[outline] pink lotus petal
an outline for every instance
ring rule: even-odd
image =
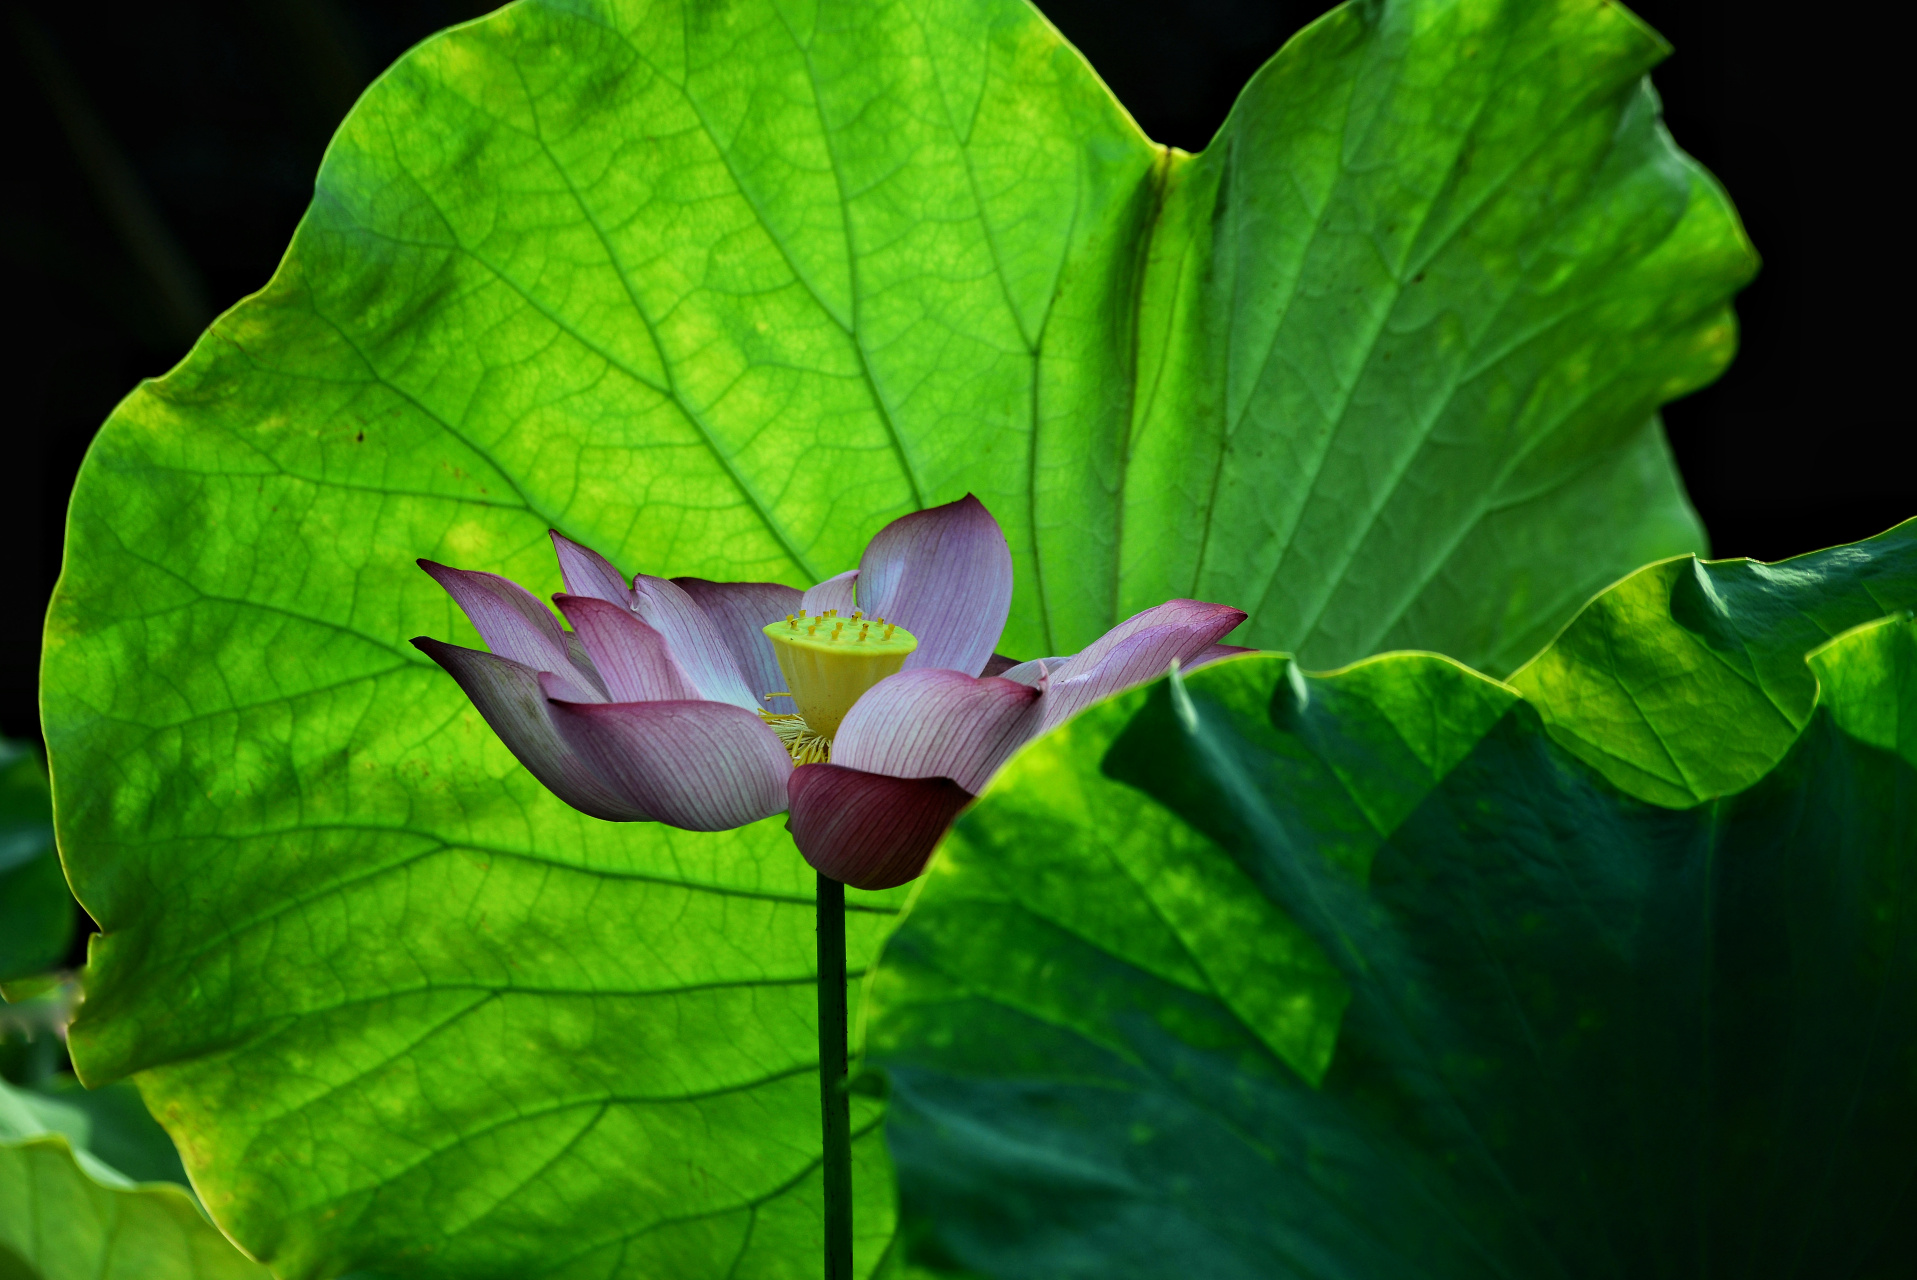
[[[729,650],[745,680],[748,690],[759,697],[757,706],[773,712],[795,713],[796,706],[789,697],[765,701],[764,694],[784,688],[784,678],[778,667],[771,642],[764,637],[762,627],[802,608],[800,591],[780,584],[715,582],[689,577],[673,579],[707,615]]]
[[[860,564],[859,606],[867,615],[881,616],[904,627],[919,640],[919,648],[905,661],[905,669],[944,668],[975,676],[983,670],[1004,629],[1013,590],[1012,561],[1004,535],[991,514],[970,494],[958,501],[900,517],[880,531],[866,548]]]
[[[788,828],[807,863],[824,875],[861,889],[876,890],[903,885],[920,874],[938,842],[971,795],[949,778],[902,779],[831,764],[808,764],[793,770],[788,781],[790,808]]]
[[[567,592],[574,595],[594,597],[627,606],[631,604],[632,594],[629,581],[608,561],[596,552],[559,534],[556,530],[549,530]]]
[[[1144,611],[1113,628],[1092,645],[1049,672],[1044,703],[1044,728],[1048,730],[1093,702],[1164,674],[1174,661],[1181,665],[1207,655],[1220,638],[1245,620],[1245,613],[1231,607],[1184,600],[1176,600]]]
[[[589,764],[560,741],[548,713],[548,701],[540,683],[540,672],[509,659],[419,636],[411,642],[450,673],[497,736],[529,772],[565,803],[591,816],[612,821],[649,820],[649,813],[610,786]]]
[[[662,822],[688,830],[729,830],[785,809],[790,757],[781,742],[756,714],[733,705],[710,701],[662,701],[623,703],[578,703],[555,698],[547,703],[560,739],[614,786]]]
[[[485,572],[461,570],[423,559],[417,563],[458,602],[493,653],[535,670],[554,673],[567,683],[572,699],[586,701],[605,700],[604,684],[588,664],[581,666],[563,631],[549,609],[527,591],[502,576]]]
[[[560,594],[554,598],[604,681],[612,703],[670,700],[699,700],[701,694],[670,651],[663,636],[624,605],[589,596]]]
[[[1244,621],[1247,614],[1229,606],[1181,598],[1176,598],[1137,613],[1115,625],[1085,649],[1066,660],[1074,665],[1071,671],[1053,668],[1054,678],[1070,679],[1086,668],[1097,664],[1112,649],[1142,629],[1169,626],[1186,627],[1196,634],[1206,634],[1205,644],[1215,643]],[[1192,652],[1202,651],[1201,645]]]
[[[822,581],[806,591],[800,605],[810,614],[815,616],[835,608],[847,616],[858,607],[855,596],[860,570],[851,569]]]
[[[667,579],[641,574],[634,579],[633,608],[640,619],[659,632],[703,699],[755,711],[763,705],[749,688],[717,625],[683,588]]]
[[[999,673],[1002,678],[1044,689],[1046,678],[1069,660],[1068,656],[1055,656],[1020,663]]]
[[[598,676],[589,654],[577,635],[569,631],[564,634],[569,659],[575,668],[584,671],[591,671],[599,684],[603,686],[603,679]]]
[[[1261,652],[1256,647],[1221,644],[1213,644],[1201,653],[1189,660],[1181,661],[1181,670],[1188,672],[1222,659],[1247,654]]]
[[[1038,730],[1042,720],[1040,691],[1032,686],[995,678],[974,678],[952,670],[931,668],[894,674],[868,690],[849,711],[832,742],[831,762],[850,768],[902,778],[947,777],[975,795],[1006,758]]]

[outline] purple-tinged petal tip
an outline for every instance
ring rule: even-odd
[[[1132,616],[1110,630],[1088,647],[1047,672],[1047,687],[1044,702],[1044,729],[1050,729],[1093,702],[1164,674],[1174,662],[1183,665],[1220,656],[1210,652],[1222,638],[1246,619],[1244,612],[1233,607],[1177,598]]]
[[[793,770],[788,781],[790,808],[787,826],[806,861],[820,873],[860,889],[879,890],[904,884],[920,875],[941,837],[972,796],[949,777],[902,779],[832,764],[807,764]]]
[[[503,576],[481,571],[461,570],[422,558],[418,563],[459,605],[494,654],[535,670],[558,674],[571,687],[571,697],[580,700],[602,700],[606,694],[602,682],[589,664],[581,665],[551,611],[525,589]]]
[[[630,606],[632,595],[630,583],[606,558],[591,549],[566,537],[555,530],[549,531],[568,594],[595,597],[616,604]]]
[[[879,531],[861,558],[858,583],[859,608],[901,625],[919,640],[919,647],[906,661],[906,669],[943,668],[974,676],[983,671],[1004,628],[1013,590],[1012,560],[1003,532],[983,504],[970,494],[957,501],[903,516]]]
[[[537,671],[509,659],[418,636],[411,642],[453,676],[490,728],[528,771],[562,801],[591,816],[612,821],[649,820],[650,814],[617,791],[586,762],[559,740],[548,713],[548,701]]]

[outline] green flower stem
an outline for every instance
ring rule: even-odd
[[[822,1110],[826,1280],[852,1280],[852,1203],[849,1104],[846,1086],[847,1058],[847,988],[845,946],[844,885],[820,873],[817,879],[817,906],[819,1065]]]

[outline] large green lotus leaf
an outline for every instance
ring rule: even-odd
[[[1098,706],[1019,756],[957,825],[875,974],[867,1046],[892,1083],[890,1132],[914,1259],[937,1269],[1000,1277],[1342,1278],[1903,1276],[1917,1247],[1917,739],[1917,626],[1903,614],[1843,635],[1812,658],[1825,695],[1779,764],[1741,794],[1671,809],[1623,793],[1555,742],[1533,707],[1503,687],[1429,655],[1389,655],[1322,677],[1277,657],[1242,657]],[[1706,668],[1693,678],[1705,709],[1717,707]]]
[[[1821,641],[1860,624],[1917,604],[1917,519],[1866,541],[1771,565],[1747,560],[1700,562],[1686,558],[1648,566],[1593,601],[1548,648],[1509,678],[1537,709],[1555,740],[1627,792],[1658,803],[1679,807],[1744,789],[1766,774],[1790,748],[1811,714],[1818,686],[1803,656]]]
[[[81,473],[47,639],[44,696],[63,846],[78,894],[100,924],[71,1048],[90,1081],[135,1074],[222,1225],[289,1277],[390,1261],[421,1274],[812,1275],[819,1219],[810,877],[775,821],[720,837],[597,823],[563,809],[526,776],[408,636],[474,639],[414,557],[502,571],[542,592],[559,586],[544,532],[556,526],[634,570],[799,583],[851,566],[868,536],[900,513],[976,491],[1006,526],[1020,583],[1003,649],[1023,657],[1074,649],[1132,610],[1183,593],[1244,604],[1248,638],[1333,663],[1390,643],[1438,647],[1498,671],[1515,666],[1591,591],[1636,565],[1698,543],[1654,410],[1719,371],[1735,340],[1726,300],[1754,262],[1724,195],[1664,135],[1643,75],[1665,47],[1622,8],[1593,0],[1407,0],[1328,14],[1261,71],[1214,146],[1197,158],[1151,146],[1057,32],[1018,0],[837,4],[522,3],[415,49],[358,104],[327,155],[312,208],[272,283],[221,319],[177,371],[136,391],[102,430]],[[877,1099],[859,1099],[861,1269],[873,1267],[893,1229]],[[852,967],[867,965],[901,895],[855,903]],[[1304,1062],[1324,1057],[1323,1035],[1273,1006],[1270,1031]]]
[[[34,752],[27,745],[0,738],[0,983],[37,975],[57,965],[67,953],[76,925],[73,903],[56,851],[47,776]]]
[[[184,1188],[162,1184],[138,1185],[75,1142],[44,1114],[44,1100],[0,1082],[0,1280],[271,1280],[269,1272],[240,1253],[200,1213]]]

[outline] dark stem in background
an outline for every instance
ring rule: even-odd
[[[845,946],[844,885],[820,873],[817,878],[818,1000],[825,1224],[824,1271],[825,1280],[852,1280],[852,1218],[849,1101],[846,1085],[847,1057],[847,988]]]

